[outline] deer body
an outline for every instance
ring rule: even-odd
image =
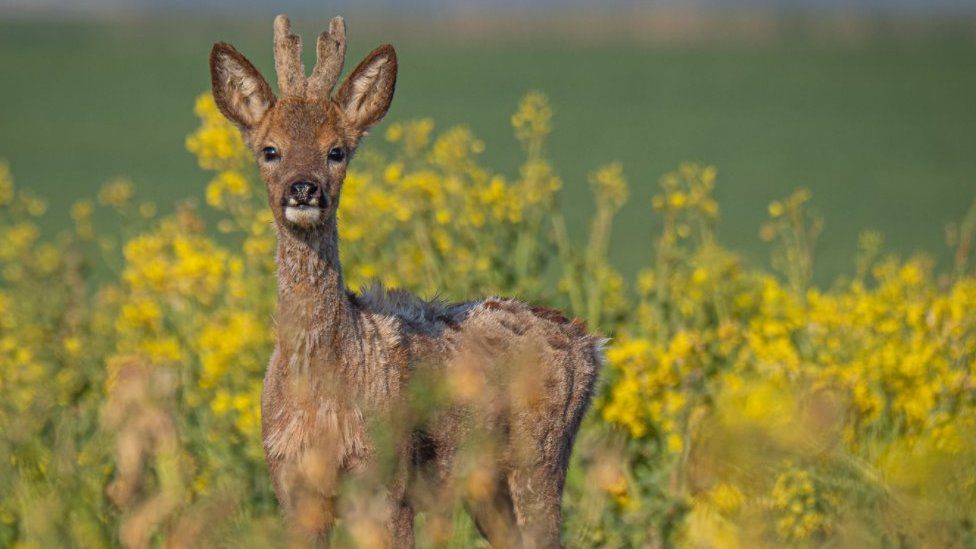
[[[359,65],[332,98],[345,50],[344,23],[337,17],[318,41],[319,62],[308,80],[301,66],[299,39],[290,33],[287,19],[280,15],[275,24],[276,65],[283,97],[278,100],[253,66],[228,44],[216,44],[211,56],[214,96],[222,112],[237,125],[258,156],[278,234],[278,297],[276,346],[265,377],[262,405],[264,448],[276,494],[292,526],[314,538],[324,538],[334,522],[339,485],[349,475],[375,478],[378,448],[371,436],[374,425],[389,426],[394,467],[381,481],[387,505],[383,518],[388,541],[398,546],[412,545],[413,513],[423,484],[428,485],[427,507],[443,513],[447,494],[463,498],[479,529],[493,545],[558,546],[562,489],[574,437],[591,396],[600,363],[602,340],[588,334],[580,321],[569,321],[558,312],[499,297],[453,305],[422,300],[407,293],[375,286],[359,295],[344,287],[339,257],[336,213],[347,161],[367,129],[384,115],[392,98],[397,62],[392,47],[380,46]],[[492,466],[476,491],[458,480],[463,446],[474,437],[491,441]],[[439,386],[462,387],[420,415],[413,413],[417,379]]]

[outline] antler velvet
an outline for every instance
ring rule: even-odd
[[[331,95],[332,91],[336,84],[343,67],[346,49],[346,34],[345,23],[342,17],[336,16],[330,22],[330,27],[328,31],[324,31],[318,36],[317,51],[317,62],[309,79],[307,93],[311,99],[327,100]]]
[[[320,33],[317,43],[317,61],[310,78],[306,76],[301,57],[302,51],[301,37],[291,33],[290,21],[286,15],[278,15],[274,22],[274,57],[279,86],[282,95],[304,97],[310,100],[325,101],[329,99],[343,67],[346,47],[345,24],[343,18],[338,16],[331,20],[329,30]]]

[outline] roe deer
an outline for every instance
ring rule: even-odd
[[[230,44],[216,43],[210,57],[213,96],[222,114],[235,124],[257,158],[277,231],[278,306],[276,316],[276,345],[265,376],[262,403],[263,444],[276,495],[293,530],[324,542],[336,519],[340,482],[366,476],[377,467],[381,444],[388,444],[392,466],[373,495],[382,501],[381,544],[413,546],[414,509],[426,484],[433,487],[427,504],[443,507],[446,493],[462,499],[481,534],[494,546],[558,547],[560,543],[561,497],[573,441],[590,400],[602,358],[603,340],[587,333],[583,321],[569,320],[558,312],[499,297],[450,305],[375,286],[357,295],[344,287],[338,249],[337,209],[348,162],[367,130],[383,118],[393,98],[398,63],[393,46],[383,45],[369,53],[333,94],[345,57],[345,25],[337,16],[317,39],[317,63],[308,78],[301,61],[301,39],[291,33],[289,20],[281,14],[274,21],[274,52],[280,98],[249,61]],[[414,416],[416,393],[411,387],[419,379],[447,386],[462,378],[470,387],[426,407],[422,420]],[[490,468],[474,469],[481,483],[461,482],[463,449],[473,434],[479,444],[491,439]],[[376,425],[390,429],[390,437],[375,436]]]

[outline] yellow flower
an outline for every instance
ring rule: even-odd
[[[127,179],[123,178],[117,178],[105,184],[99,192],[98,197],[100,203],[104,205],[120,208],[126,206],[132,199],[135,193],[133,183]]]
[[[151,202],[142,202],[139,207],[139,213],[143,218],[148,219],[153,217],[156,213],[156,205]]]
[[[678,191],[668,194],[668,203],[672,208],[679,209],[683,207],[687,204],[687,196],[685,193]]]
[[[0,259],[9,260],[27,253],[28,249],[34,245],[39,237],[39,232],[37,226],[32,223],[20,223],[9,228],[5,231],[0,238]]]
[[[547,97],[539,91],[532,91],[524,95],[518,106],[516,113],[512,116],[511,123],[515,130],[516,136],[524,145],[542,138],[550,133],[551,127],[552,110]]]
[[[71,210],[71,218],[77,223],[81,223],[88,222],[91,218],[93,211],[93,203],[89,200],[82,200],[73,204]]]
[[[14,184],[12,175],[10,170],[9,163],[5,160],[0,159],[0,206],[2,206],[10,203],[14,196]]]
[[[684,442],[681,436],[675,433],[672,433],[667,436],[667,441],[666,446],[669,453],[676,454],[681,453],[684,447]]]
[[[211,402],[210,406],[212,411],[217,415],[220,416],[227,414],[232,408],[232,400],[230,395],[226,390],[222,389],[217,391],[214,398]]]
[[[386,168],[384,172],[384,180],[389,183],[393,183],[398,182],[401,178],[403,174],[403,165],[399,163],[390,163]]]
[[[600,168],[589,177],[598,201],[606,203],[611,208],[615,210],[620,208],[626,202],[628,195],[628,190],[626,181],[623,176],[622,165],[618,161]]]
[[[242,198],[247,198],[250,194],[250,187],[247,181],[239,172],[231,170],[226,170],[219,173],[209,184],[206,190],[206,199],[209,206],[219,209],[225,208],[227,197]]]
[[[153,302],[147,299],[135,301],[127,303],[123,306],[120,319],[120,331],[135,329],[151,329],[155,328],[162,315],[160,308]]]
[[[63,340],[62,345],[65,351],[69,355],[74,355],[78,354],[82,347],[82,343],[79,337],[68,337]]]
[[[217,108],[210,93],[199,95],[196,101],[194,111],[201,121],[200,127],[186,139],[186,149],[197,157],[200,166],[205,169],[216,170],[224,170],[241,168],[250,161],[250,153],[246,148],[236,128],[224,118]]]
[[[430,143],[430,136],[434,128],[434,123],[432,119],[428,118],[423,118],[402,125],[403,129],[402,141],[404,149],[409,156],[416,156]]]
[[[47,203],[42,199],[32,195],[22,192],[18,198],[19,198],[28,214],[33,217],[40,217],[47,211]]]
[[[143,342],[142,349],[153,362],[169,362],[181,360],[183,355],[181,347],[178,341],[173,337],[164,337],[159,339],[151,339]]]
[[[451,222],[452,218],[450,211],[445,208],[440,208],[435,214],[435,218],[436,222],[442,225],[447,224]]]
[[[641,294],[650,294],[655,288],[655,275],[654,271],[648,269],[643,271],[639,274],[637,287]]]
[[[394,123],[389,125],[385,133],[385,137],[389,142],[394,143],[400,140],[403,136],[404,131],[402,124],[398,123]]]
[[[735,486],[728,483],[720,483],[711,490],[708,495],[710,502],[716,506],[721,513],[728,515],[738,512],[745,502],[745,497],[741,491]]]

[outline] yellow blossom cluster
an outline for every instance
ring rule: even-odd
[[[353,288],[376,278],[389,285],[416,288],[427,294],[441,291],[460,297],[477,288],[505,289],[513,283],[514,274],[508,271],[510,251],[505,245],[521,235],[538,233],[540,221],[534,217],[526,218],[526,209],[545,211],[538,206],[549,206],[562,183],[541,155],[552,112],[542,94],[530,94],[522,102],[513,121],[528,153],[516,180],[488,172],[476,161],[486,145],[464,127],[450,128],[435,137],[433,121],[426,119],[392,124],[384,135],[395,151],[390,158],[374,154],[360,154],[345,181],[339,214],[341,237],[347,244],[342,250],[347,279]],[[536,250],[524,251],[533,271],[520,274],[537,277],[547,260]],[[379,267],[395,264],[393,269]]]
[[[103,186],[98,195],[98,199],[101,204],[121,208],[128,204],[133,199],[135,192],[134,186],[132,182],[123,178],[118,178],[107,183]]]
[[[712,170],[689,165],[665,177],[654,205],[667,213],[654,264],[638,277],[638,315],[607,353],[611,381],[600,407],[603,420],[621,426],[638,447],[672,455],[673,473],[682,479],[672,497],[698,493],[697,481],[714,487],[693,499],[697,507],[688,520],[715,533],[713,543],[733,538],[746,547],[757,540],[775,544],[774,531],[781,541],[840,539],[851,532],[831,525],[871,520],[877,541],[893,536],[896,513],[877,503],[869,520],[840,502],[867,495],[880,499],[876,479],[931,460],[976,459],[972,444],[959,443],[972,432],[973,386],[970,380],[976,366],[976,280],[971,275],[950,279],[936,277],[928,259],[869,258],[863,274],[824,290],[806,284],[805,274],[785,269],[786,281],[751,270],[716,245],[712,227],[716,212],[707,206],[691,211],[692,205],[710,204]],[[770,221],[779,256],[795,263],[808,261],[811,217],[803,210],[810,194],[803,191],[769,206]],[[729,466],[780,471],[773,483]],[[930,493],[926,496],[947,505],[958,505],[967,498]],[[735,495],[736,505],[717,505],[713,496],[717,490]],[[750,507],[763,511],[728,515],[729,508]],[[905,485],[928,485],[918,476],[910,476]],[[704,544],[702,530],[684,539]],[[814,495],[814,473],[824,487]],[[814,469],[789,468],[797,460]],[[727,516],[715,517],[714,507],[724,508]],[[964,482],[976,482],[971,466]],[[925,451],[911,458],[915,446]],[[821,456],[811,463],[810,451]],[[905,496],[920,506],[917,496]]]
[[[238,131],[219,111],[212,97],[208,94],[203,94],[198,97],[194,106],[194,112],[201,122],[199,128],[186,138],[186,148],[195,155],[201,168],[218,171],[240,169],[246,166],[251,159],[250,155]]]
[[[836,506],[836,502],[831,503],[823,500],[822,496],[816,490],[812,476],[809,471],[802,470],[787,470],[777,477],[771,494],[772,506],[781,516],[776,523],[777,533],[785,540],[804,540],[816,535],[829,534],[830,525],[824,510]]]
[[[865,233],[853,275],[822,289],[810,283],[819,220],[809,213],[811,194],[803,190],[769,205],[759,237],[772,243],[774,274],[753,266],[718,243],[715,168],[689,163],[664,176],[655,197],[630,188],[619,162],[594,167],[589,179],[596,209],[585,242],[571,239],[557,200],[564,184],[544,152],[554,113],[544,94],[530,92],[510,120],[525,156],[515,174],[495,172],[480,161],[486,144],[462,126],[439,131],[431,119],[388,123],[384,143],[359,150],[342,189],[339,227],[346,281],[353,290],[374,278],[425,295],[466,298],[498,293],[564,309],[611,339],[595,404],[579,435],[566,484],[564,542],[572,546],[647,546],[740,547],[798,545],[962,545],[972,540],[976,484],[976,274],[968,262],[973,250],[960,248],[952,275],[940,273],[927,259],[882,257],[880,235]],[[0,546],[276,545],[285,537],[261,451],[261,380],[274,343],[275,230],[262,182],[235,127],[223,119],[208,94],[193,107],[201,123],[185,142],[209,176],[201,178],[199,197],[157,217],[156,205],[138,200],[138,185],[122,177],[108,182],[95,197],[71,206],[72,230],[52,238],[43,228],[44,200],[16,186],[6,162],[0,162],[0,489]],[[630,281],[608,262],[614,216],[631,197],[662,220],[651,263]],[[473,546],[476,527],[457,520],[452,545]],[[449,389],[470,395],[479,386],[459,375]],[[345,539],[376,539],[377,532],[348,529]],[[966,230],[966,223],[956,231],[960,247],[976,241]],[[204,216],[193,205],[199,201],[212,210]],[[468,488],[485,490],[482,478]]]

